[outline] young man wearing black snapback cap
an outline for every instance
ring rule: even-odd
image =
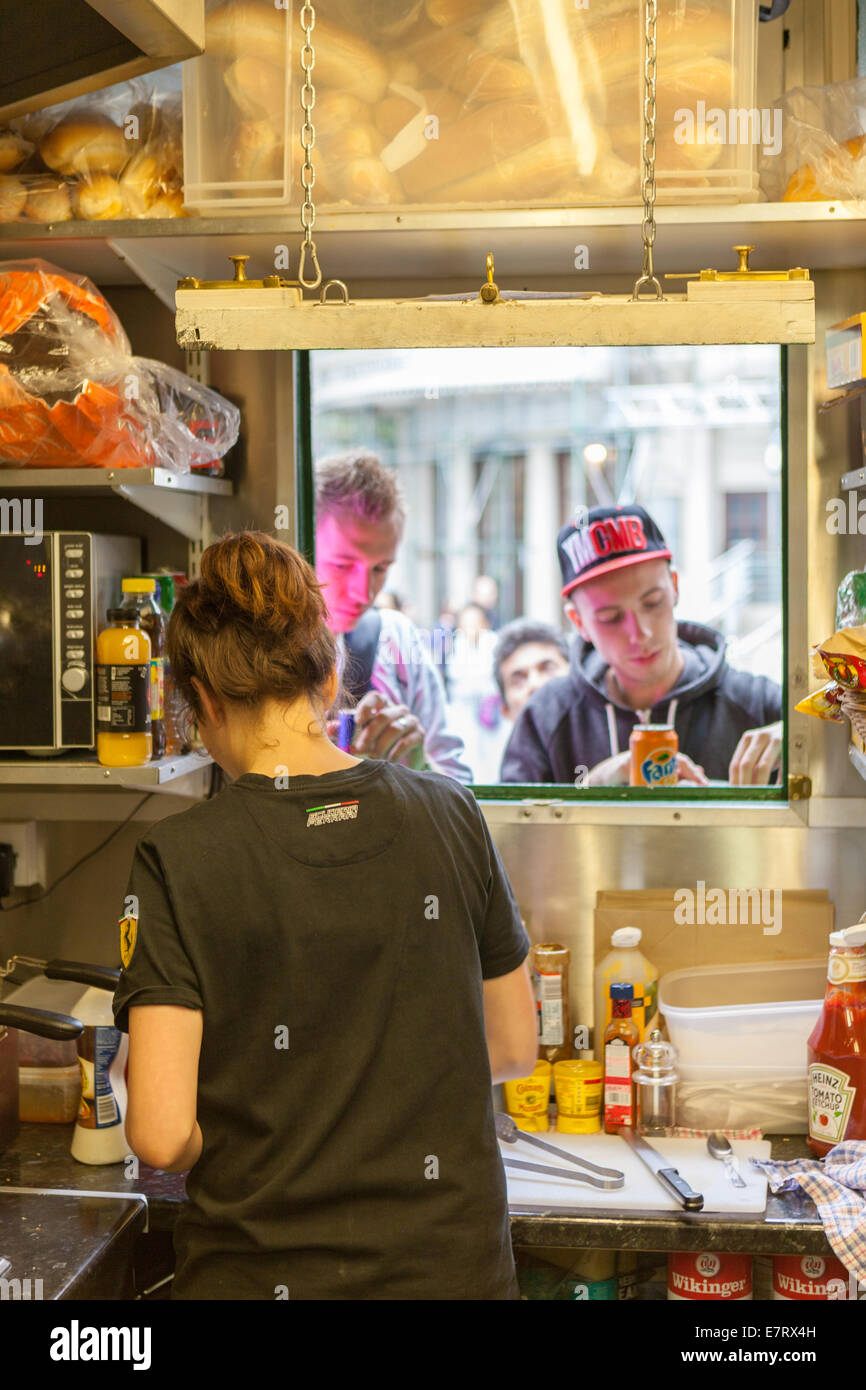
[[[782,763],[781,688],[769,679],[730,668],[724,658],[725,638],[720,632],[696,622],[677,622],[673,614],[679,589],[670,551],[656,523],[640,505],[592,509],[585,520],[567,524],[559,532],[557,542],[566,612],[579,633],[572,647],[569,674],[550,680],[531,697],[518,718],[503,757],[500,781],[516,783],[572,783],[585,767],[584,785],[617,785],[629,782],[629,736],[638,723],[672,724],[679,736],[679,783],[705,785],[711,780],[740,785],[766,785]]]

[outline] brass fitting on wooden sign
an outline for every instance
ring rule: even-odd
[[[754,270],[750,268],[749,261],[750,254],[756,249],[753,245],[739,245],[732,248],[738,255],[738,265],[736,270],[703,269],[698,272],[674,273],[665,274],[665,278],[674,279],[699,279],[703,281],[807,281],[811,278],[809,271],[801,266],[786,270],[772,271]]]
[[[274,288],[300,288],[298,280],[288,280],[276,275],[267,276],[261,279],[247,279],[245,265],[250,258],[248,254],[236,254],[229,257],[234,267],[234,277],[229,280],[209,281],[190,276],[179,279],[177,288],[182,290],[193,289],[251,289]]]
[[[494,258],[492,253],[488,253],[486,260],[486,282],[480,287],[479,296],[482,302],[490,304],[502,301],[498,287],[494,281]]]

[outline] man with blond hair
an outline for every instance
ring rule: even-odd
[[[357,701],[352,749],[355,753],[428,768],[470,784],[473,772],[463,760],[464,746],[460,738],[446,730],[446,695],[423,634],[401,611],[373,606],[402,540],[406,516],[404,498],[394,475],[374,454],[361,449],[319,460],[315,467],[316,538],[315,567],[328,610],[328,621],[344,657],[343,685]]]

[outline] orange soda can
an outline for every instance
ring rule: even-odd
[[[678,746],[678,737],[672,725],[637,725],[630,735],[630,785],[646,787],[675,786],[678,782],[677,760]]]

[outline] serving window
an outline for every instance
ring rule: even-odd
[[[641,575],[675,574],[674,644],[687,654],[679,702],[653,705],[686,732],[680,750],[690,751],[688,706],[701,682],[700,661],[705,661],[710,689],[720,664],[744,676],[730,688],[752,705],[755,729],[770,724],[774,697],[783,722],[787,708],[785,500],[787,440],[785,398],[788,349],[774,345],[317,351],[298,354],[301,408],[308,401],[308,427],[300,430],[300,546],[314,553],[313,460],[361,449],[376,455],[397,479],[407,507],[404,533],[376,603],[397,608],[416,626],[445,686],[447,728],[463,739],[479,798],[580,800],[787,799],[787,725],[777,768],[768,781],[749,786],[731,783],[730,763],[740,742],[743,722],[710,721],[699,764],[715,764],[706,784],[624,786],[621,767],[600,783],[593,773],[604,760],[628,752],[629,694],[615,680],[630,652],[660,643],[655,591],[629,592],[624,608],[586,606],[583,580],[566,599],[556,536],[565,526],[586,527],[602,510],[638,506],[654,521],[671,559],[638,568]],[[594,689],[592,717],[572,728],[573,766],[556,778],[514,780],[526,764],[508,754],[521,744],[520,719],[526,704],[544,699],[548,726],[556,701],[539,693],[548,680],[559,680],[559,712],[568,719],[570,669]],[[637,636],[625,639],[637,611]],[[581,629],[564,608],[573,604]]]

